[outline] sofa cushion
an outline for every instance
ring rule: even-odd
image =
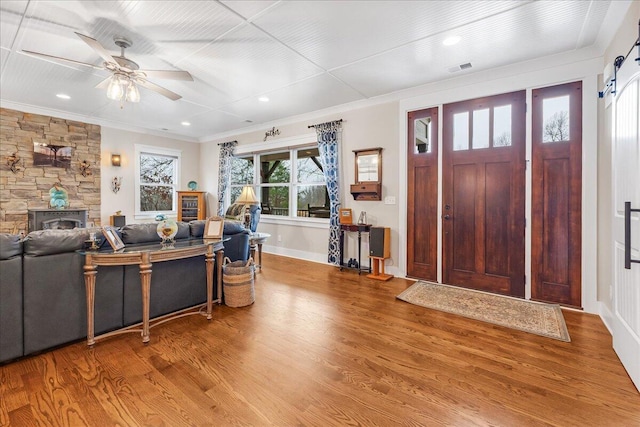
[[[243,222],[239,221],[229,220],[224,221],[223,235],[227,236],[236,234],[244,232],[246,229]],[[206,220],[194,220],[189,223],[190,231],[192,238],[201,238],[204,233],[204,228],[206,224]]]
[[[206,222],[206,220],[195,220],[189,222],[189,226],[190,234],[192,238],[200,238],[202,237],[204,233],[204,229]]]
[[[158,223],[153,223],[131,224],[123,226],[120,230],[122,237],[123,243],[128,244],[136,244],[161,242],[161,239],[157,233],[157,229]],[[190,237],[190,228],[188,223],[177,221],[178,231],[174,239],[186,239]]]
[[[226,220],[224,224],[224,228],[223,233],[226,236],[241,233],[247,230],[244,225],[244,222],[240,221],[232,220]]]
[[[50,255],[75,251],[83,248],[85,241],[89,239],[89,232],[96,232],[98,238],[101,236],[100,229],[82,229],[81,228],[64,230],[59,229],[41,230],[30,232],[23,241],[25,255],[36,256]]]
[[[9,259],[15,256],[22,254],[23,250],[23,245],[19,235],[6,234],[0,234],[0,259],[3,260]]]
[[[129,224],[121,228],[122,239],[124,244],[135,244],[156,242],[160,242],[161,239],[157,233],[157,223],[144,223],[142,224]]]

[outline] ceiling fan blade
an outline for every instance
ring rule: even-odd
[[[112,76],[110,76],[108,77],[96,85],[95,88],[102,89],[107,89],[107,88],[109,84],[112,79]]]
[[[138,78],[134,81],[141,86],[156,92],[170,99],[175,101],[181,98],[181,96],[171,91],[141,78]]]
[[[113,56],[107,52],[101,44],[96,40],[88,36],[75,32],[75,34],[79,37],[95,51],[100,56],[107,62],[113,62],[117,63]]]
[[[59,57],[42,53],[35,52],[27,50],[22,50],[22,52],[27,54],[31,56],[54,60],[59,61],[67,62],[72,64],[90,67],[99,70],[103,70],[105,67],[98,66],[91,64],[73,60],[71,59]]]
[[[185,81],[193,81],[193,78],[189,72],[180,70],[137,70],[137,73],[143,73],[147,78],[160,79],[182,80]]]

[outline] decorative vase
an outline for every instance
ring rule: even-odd
[[[178,231],[178,225],[176,221],[172,219],[168,218],[163,214],[159,214],[155,219],[159,222],[156,229],[157,233],[162,240],[162,243],[174,243],[174,238]]]

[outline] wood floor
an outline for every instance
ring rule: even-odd
[[[640,397],[611,348],[611,338],[599,317],[571,311],[564,312],[572,342],[566,343],[415,306],[394,298],[412,283],[402,279],[380,282],[329,266],[264,254],[263,271],[256,276],[256,304],[242,308],[216,307],[213,321],[192,315],[151,329],[151,345],[143,345],[138,334],[124,334],[98,342],[93,350],[80,343],[0,366],[0,425],[23,426],[298,426],[398,426],[488,426],[640,426]]]

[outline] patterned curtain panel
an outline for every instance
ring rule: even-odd
[[[316,130],[321,163],[323,168],[330,204],[330,229],[328,249],[328,261],[330,264],[339,265],[340,261],[339,246],[339,213],[340,201],[339,168],[339,152],[342,128],[341,125],[341,120],[311,126]]]
[[[219,144],[220,149],[219,160],[218,189],[218,204],[217,215],[223,217],[224,215],[224,201],[230,184],[232,160],[234,149],[237,144],[237,141],[232,141]]]

